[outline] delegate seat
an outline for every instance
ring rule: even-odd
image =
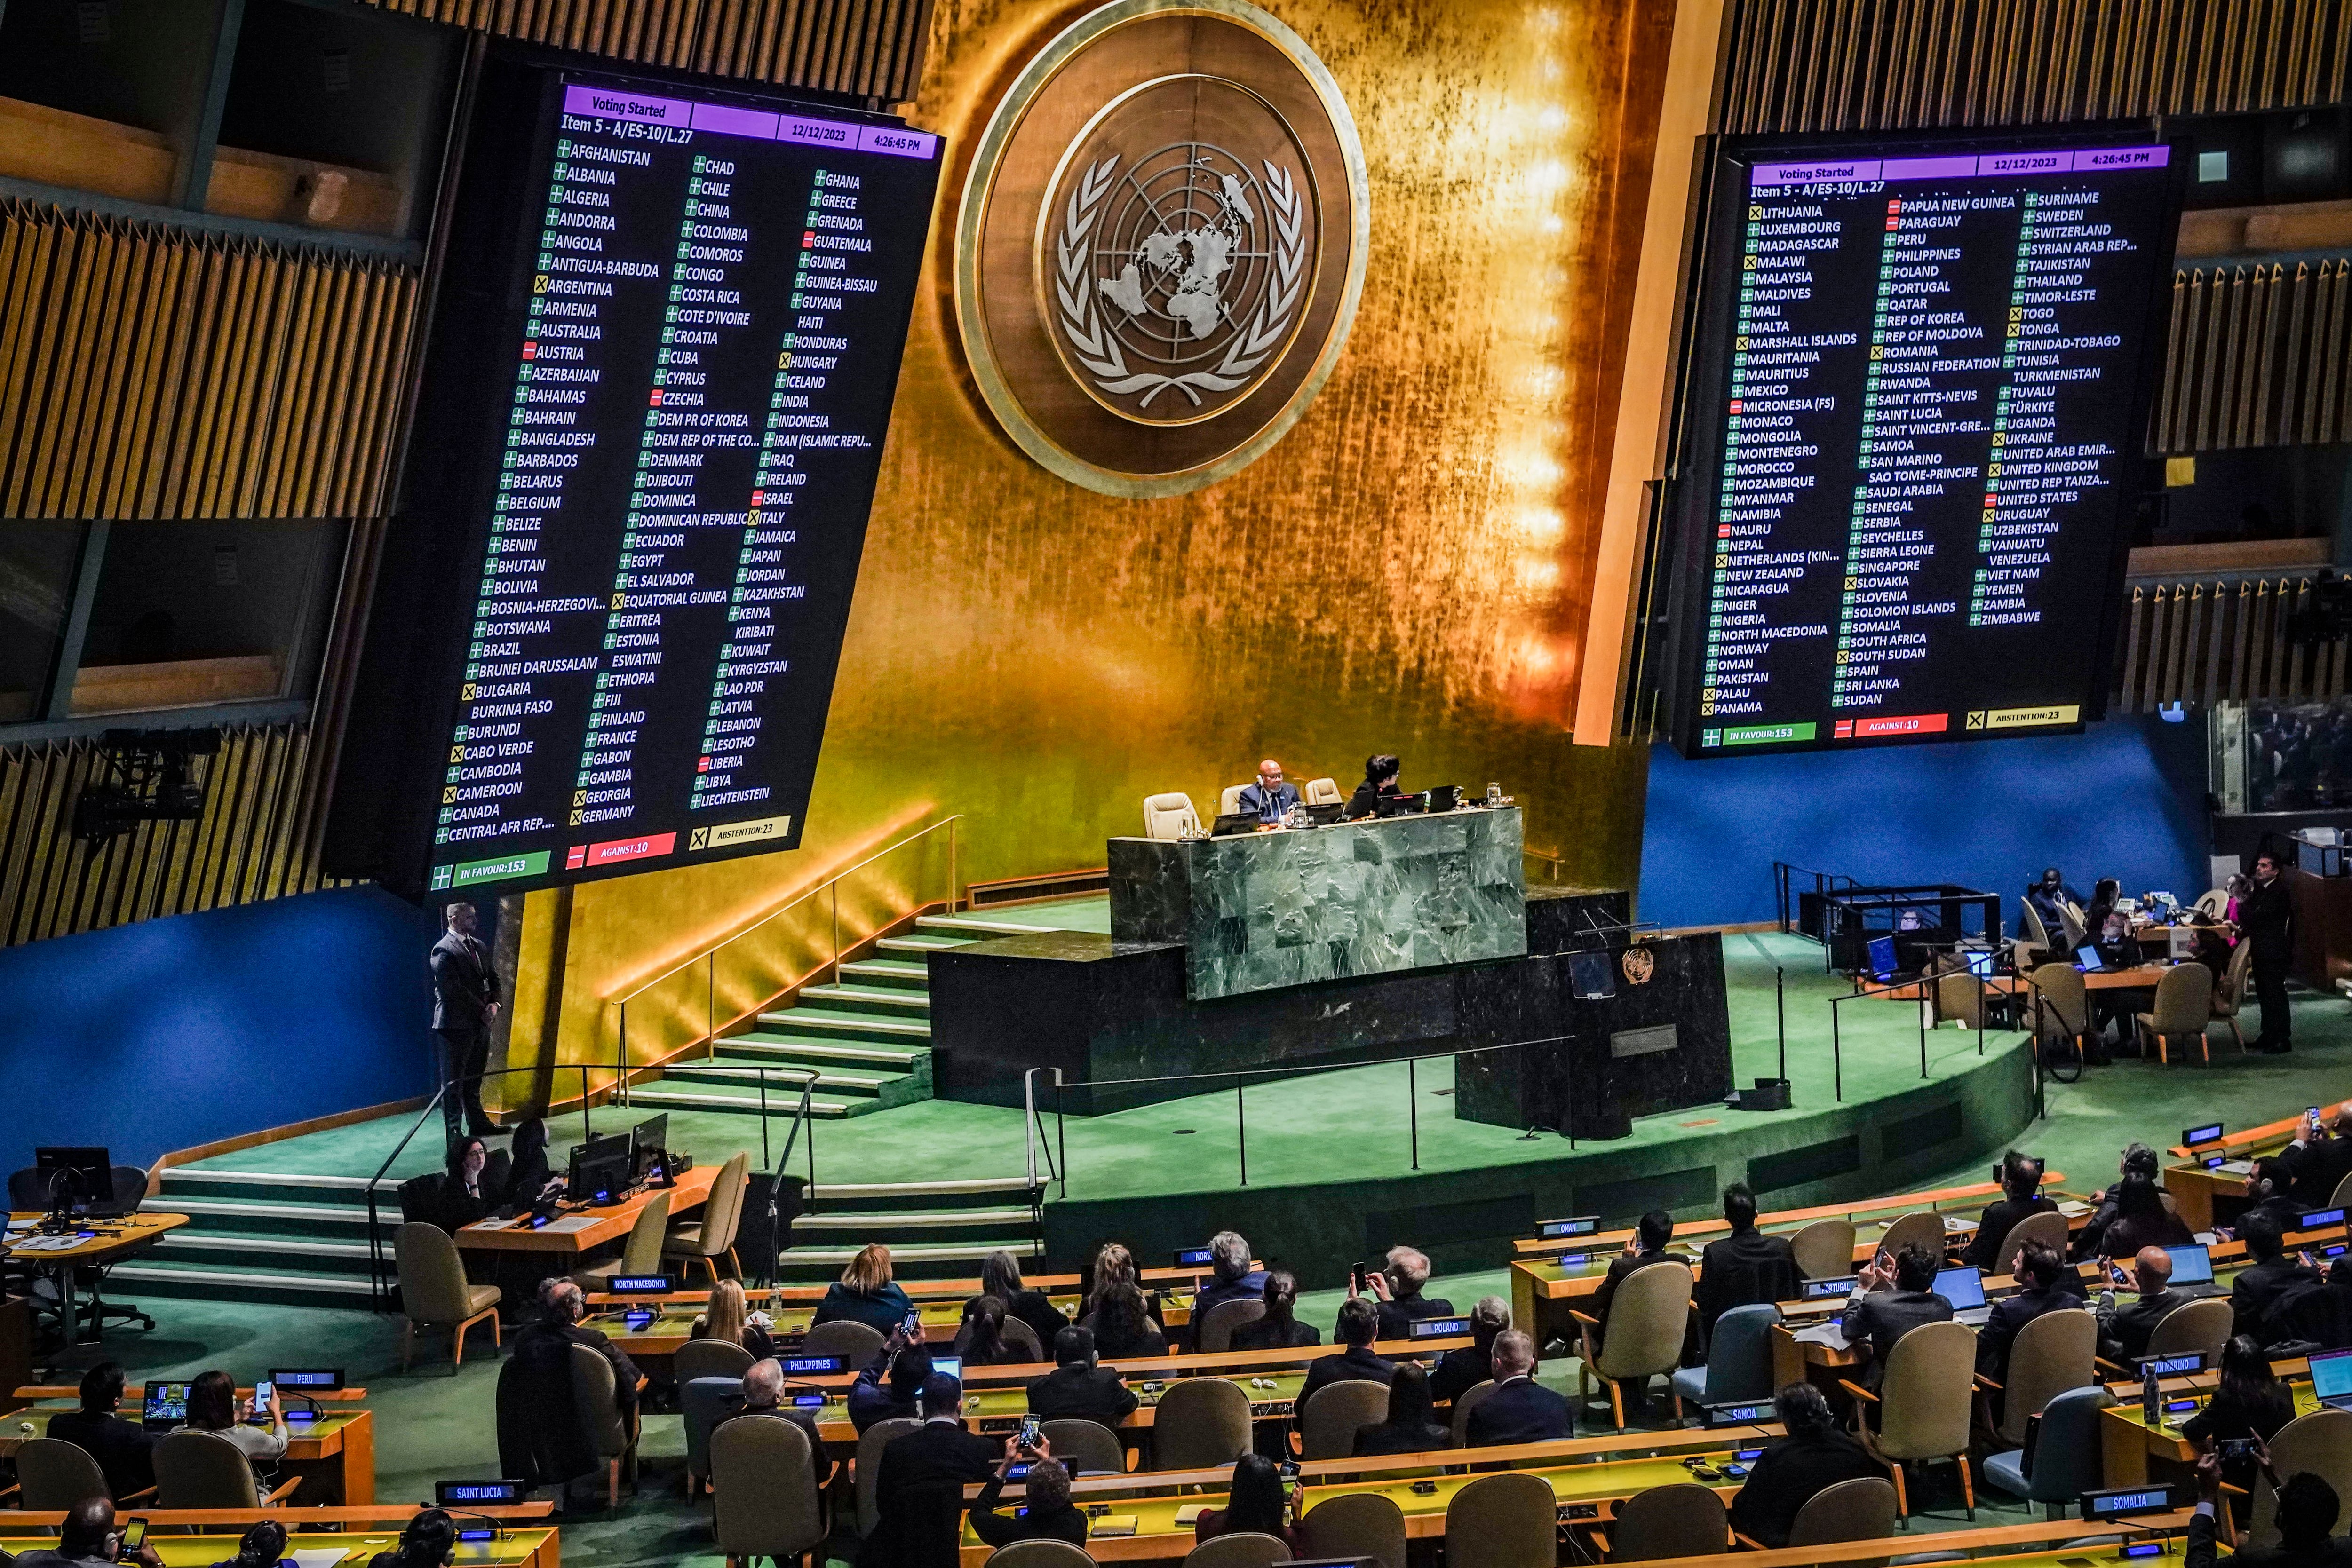
[[[2097,1322],[2089,1310],[2073,1309],[2047,1312],[2029,1322],[2011,1343],[2006,1375],[1999,1384],[1979,1375],[1979,1384],[1999,1394],[2001,1415],[1995,1433],[2002,1444],[2017,1448],[2024,1446],[2028,1423],[2057,1395],[2095,1384],[2096,1378]]]
[[[2352,1412],[2321,1407],[2297,1417],[2278,1431],[2268,1442],[2272,1470],[2283,1478],[2306,1471],[2317,1474],[2336,1489],[2338,1499],[2352,1495]],[[2258,1474],[2248,1514],[2253,1548],[2271,1548],[2279,1545],[2275,1491],[2266,1476]]]
[[[1825,1218],[1805,1227],[1789,1239],[1799,1273],[1806,1279],[1824,1279],[1840,1277],[1854,1272],[1853,1259],[1856,1239],[1856,1228],[1849,1221]]]
[[[1351,1379],[1330,1384],[1317,1391],[1298,1413],[1303,1458],[1312,1460],[1347,1458],[1352,1454],[1355,1434],[1360,1427],[1379,1423],[1385,1417],[1390,1392],[1387,1385],[1366,1379]]]
[[[1989,1455],[1983,1463],[1988,1482],[2009,1495],[2043,1504],[2045,1518],[2054,1520],[2084,1492],[2104,1485],[2099,1412],[2116,1401],[2103,1385],[2067,1389],[2050,1399],[2041,1413],[2039,1431],[2032,1451],[2020,1448]]]
[[[1044,1421],[1039,1430],[1055,1457],[1072,1469],[1073,1477],[1082,1472],[1090,1476],[1123,1474],[1126,1464],[1125,1450],[1117,1434],[1098,1422],[1080,1417],[1065,1417]]]
[[[1199,1329],[1197,1348],[1202,1354],[1221,1354],[1230,1351],[1232,1333],[1240,1326],[1264,1317],[1265,1308],[1261,1297],[1250,1297],[1223,1301],[1212,1308]]]
[[[1969,1459],[1976,1333],[1957,1321],[1922,1324],[1902,1334],[1889,1356],[1877,1394],[1844,1379],[1840,1384],[1855,1401],[1856,1434],[1874,1458],[1890,1468],[1896,1489],[1898,1513],[1908,1521],[1906,1464],[1951,1458],[1958,1463],[1968,1516],[1973,1521],[1973,1480]],[[1876,1407],[1880,1420],[1874,1432],[1862,1416],[1867,1407]]]
[[[2212,1004],[2213,980],[2211,971],[2200,963],[2183,963],[2166,971],[2157,987],[2151,1011],[2136,1015],[2136,1029],[2142,1041],[2152,1037],[2158,1044],[2160,1063],[2168,1064],[2171,1049],[2185,1047],[2189,1039],[2197,1040],[2204,1063],[2210,1067],[2210,1026],[2213,1019]]]
[[[1376,1491],[1334,1494],[1313,1505],[1300,1521],[1299,1531],[1307,1554],[1313,1559],[1375,1559],[1381,1568],[1408,1568],[1408,1531],[1402,1511],[1393,1500]]]
[[[583,1292],[606,1292],[614,1278],[643,1277],[660,1274],[672,1194],[664,1190],[654,1195],[639,1210],[617,1258],[584,1265],[572,1275]]]
[[[634,1484],[638,1432],[634,1413],[625,1414],[620,1405],[613,1364],[603,1353],[589,1344],[571,1344],[572,1388],[579,1418],[593,1442],[596,1458],[604,1470],[607,1510],[618,1507],[621,1485],[625,1478]]]
[[[1444,1544],[1446,1568],[1555,1568],[1557,1558],[1557,1501],[1550,1484],[1540,1476],[1506,1471],[1481,1476],[1457,1490],[1446,1508]]]
[[[1622,1279],[1611,1302],[1606,1332],[1596,1345],[1594,1336],[1601,1328],[1600,1321],[1581,1312],[1571,1313],[1580,1327],[1581,1351],[1579,1371],[1580,1394],[1589,1394],[1591,1376],[1598,1375],[1606,1384],[1615,1427],[1626,1427],[1622,1385],[1632,1381],[1639,1393],[1652,1376],[1672,1373],[1678,1365],[1687,1329],[1693,1274],[1686,1263],[1663,1260],[1638,1268]],[[1670,1397],[1679,1422],[1682,1399],[1670,1386]]]
[[[983,1568],[1094,1568],[1095,1560],[1085,1551],[1065,1541],[1048,1538],[1037,1538],[1012,1543],[993,1551],[985,1561]]]
[[[299,1487],[299,1476],[290,1478],[266,1493],[247,1455],[236,1444],[220,1433],[184,1428],[167,1435],[153,1451],[156,1509],[255,1510],[281,1500]]]
[[[1222,1535],[1196,1545],[1183,1559],[1184,1568],[1271,1568],[1292,1560],[1290,1549],[1280,1538],[1264,1533],[1244,1531]]]
[[[1608,1561],[1613,1563],[1706,1555],[1726,1551],[1729,1544],[1727,1517],[1723,1500],[1710,1489],[1693,1481],[1650,1488],[1625,1500],[1617,1509],[1615,1521],[1608,1532]]]
[[[1211,1469],[1229,1464],[1251,1449],[1253,1436],[1250,1399],[1240,1385],[1223,1377],[1185,1377],[1168,1386],[1156,1406],[1153,1427],[1153,1469],[1164,1470]]]
[[[688,1263],[699,1260],[715,1286],[719,1276],[715,1260],[722,1256],[728,1258],[730,1274],[740,1277],[740,1270],[734,1249],[749,1179],[749,1151],[739,1151],[720,1166],[698,1219],[684,1222],[671,1229],[661,1249],[661,1258]]]
[[[1773,1395],[1770,1329],[1782,1320],[1779,1307],[1769,1303],[1746,1305],[1727,1310],[1717,1321],[1709,1343],[1707,1362],[1700,1366],[1675,1369],[1670,1380],[1678,1396],[1704,1406],[1741,1401],[1769,1399]]]
[[[730,1563],[746,1563],[761,1557],[772,1558],[779,1568],[802,1562],[825,1541],[827,1526],[817,1490],[810,1441],[799,1424],[781,1419],[757,1418],[727,1422],[710,1436],[709,1449],[714,1530],[719,1549]]]
[[[501,1342],[496,1310],[502,1298],[499,1287],[473,1285],[467,1280],[461,1259],[449,1235],[434,1224],[419,1221],[403,1224],[395,1233],[394,1250],[404,1315],[400,1354],[404,1375],[411,1365],[415,1335],[419,1328],[446,1327],[452,1333],[453,1374],[461,1367],[465,1333],[486,1318],[492,1325],[494,1348]]]
[[[1148,796],[1143,802],[1144,837],[1154,840],[1171,841],[1199,835],[1202,830],[1197,813],[1189,797],[1181,793],[1164,793]]]
[[[918,1430],[922,1423],[913,1417],[892,1417],[876,1423],[860,1435],[855,1454],[853,1495],[857,1535],[862,1539],[872,1537],[878,1522],[877,1488],[882,1450],[891,1439]]]
[[[810,1356],[841,1355],[846,1367],[861,1370],[879,1355],[886,1343],[886,1337],[868,1324],[849,1319],[838,1319],[810,1328],[796,1354]]]
[[[1790,1530],[1788,1546],[1792,1549],[1888,1538],[1893,1533],[1898,1502],[1893,1484],[1881,1479],[1865,1477],[1839,1482],[1817,1493],[1800,1509]],[[1847,1568],[1876,1568],[1876,1564],[1856,1563]]]

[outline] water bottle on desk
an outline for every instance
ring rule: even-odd
[[[2153,1431],[2160,1427],[2161,1401],[2158,1375],[2153,1362],[2144,1364],[2142,1392],[2143,1415],[2146,1425]]]

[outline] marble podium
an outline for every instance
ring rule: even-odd
[[[1108,843],[1114,941],[1179,945],[1185,950],[1186,997],[1203,1000],[1299,986],[1522,956],[1528,952],[1521,815],[1517,808],[1412,815],[1310,829],[1181,841],[1116,838]]]

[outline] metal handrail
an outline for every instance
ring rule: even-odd
[[[746,926],[713,943],[620,996],[603,998],[603,1006],[616,1006],[619,1011],[614,1063],[616,1099],[625,1106],[630,1103],[630,1063],[627,1051],[628,1003],[650,988],[699,964],[706,964],[706,1030],[701,1042],[716,1043],[715,973],[716,958],[728,948],[817,897],[832,894],[830,966],[837,981],[842,956],[838,904],[840,885],[845,879],[942,829],[948,829],[949,862],[946,902],[951,913],[957,903],[958,858],[955,828],[962,813],[955,813],[928,825],[829,876]]]

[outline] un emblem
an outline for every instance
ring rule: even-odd
[[[957,298],[961,337],[983,399],[1013,438],[1046,467],[1091,488],[1130,497],[1181,493],[1230,475],[1276,443],[1320,389],[1343,343],[1361,287],[1368,233],[1363,161],[1351,119],[1321,62],[1280,22],[1239,0],[1171,6],[1163,0],[1120,0],[1085,17],[1050,42],[999,103],[975,156],[958,223]]]

